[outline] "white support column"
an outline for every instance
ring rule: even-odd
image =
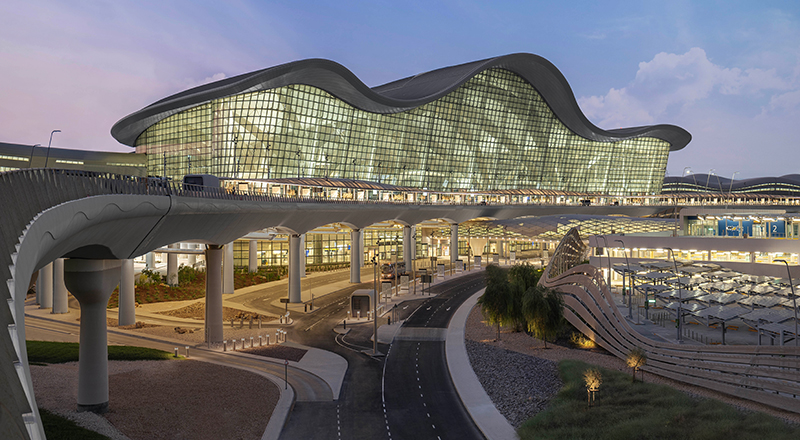
[[[410,273],[412,266],[412,227],[407,225],[403,229],[403,260],[405,263],[406,271]]]
[[[145,255],[146,267],[149,270],[154,270],[155,268],[155,256],[153,252],[149,252]]]
[[[222,272],[223,276],[222,285],[223,291],[222,289],[223,294],[234,294],[234,271],[233,242],[224,245],[223,251]]]
[[[170,286],[178,286],[178,254],[174,253],[167,253],[167,284]],[[175,243],[168,246],[168,248],[173,249],[179,249],[179,244]]]
[[[120,260],[95,260],[67,259],[65,263],[65,282],[68,289],[79,302],[81,309],[79,357],[77,405],[79,411],[88,411],[103,413],[107,411],[109,402],[108,385],[107,315],[106,309],[110,295],[120,279]]]
[[[450,224],[450,259],[451,263],[455,263],[458,258],[458,224]]]
[[[207,277],[205,303],[206,313],[205,319],[206,333],[206,342],[211,343],[219,343],[223,341],[222,287],[222,270],[223,250],[221,245],[208,245],[205,253],[206,261],[206,271]]]
[[[187,257],[187,262],[188,266],[194,267],[197,261],[197,255],[195,254],[188,254]],[[191,250],[195,250],[199,249],[199,245],[198,245],[194,243],[187,243],[187,249]]]
[[[360,240],[361,236],[359,229],[353,229],[350,233],[351,244],[350,249],[350,283],[361,283],[361,254],[363,250],[363,247]]]
[[[416,260],[418,256],[417,257],[416,250],[416,225],[412,226],[411,225],[410,246],[411,258],[412,260]],[[408,268],[409,272],[412,268]]]
[[[306,278],[306,259],[307,261],[306,254],[306,233],[300,235],[301,242],[300,249],[301,249],[300,258],[300,270],[301,278]]]
[[[289,265],[288,296],[290,303],[302,303],[301,292],[301,277],[300,273],[301,267],[301,258],[300,256],[302,252],[300,235],[295,234],[291,234],[289,240]]]
[[[253,273],[258,271],[258,257],[257,259],[258,240],[254,240],[249,240],[249,249],[248,268],[249,272]]]
[[[68,293],[64,281],[64,258],[59,258],[53,262],[53,308],[51,313],[58,314],[68,313]]]
[[[53,304],[53,264],[52,262],[39,270],[39,278],[37,284],[37,291],[39,298],[39,304],[41,309],[52,308]]]
[[[135,311],[135,296],[134,273],[134,263],[132,259],[122,260],[120,277],[119,294],[118,326],[129,326],[134,325],[136,320]]]

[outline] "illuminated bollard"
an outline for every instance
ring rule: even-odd
[[[254,346],[253,341],[254,343],[254,337],[251,336],[250,339],[250,348],[253,348]]]
[[[185,356],[188,360],[189,356],[189,348],[190,348],[189,346],[185,346],[185,352],[186,354]]]
[[[263,339],[261,335],[259,335],[259,347],[263,346]]]
[[[174,357],[177,358],[179,356],[178,351],[178,347],[175,347],[174,350]]]
[[[223,343],[223,351],[226,352],[227,350],[227,340],[224,340]]]

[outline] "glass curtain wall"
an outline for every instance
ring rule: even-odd
[[[669,148],[666,141],[647,137],[611,142],[590,141],[573,133],[559,121],[535,89],[516,74],[500,69],[484,71],[445,97],[412,110],[395,114],[376,114],[357,109],[316,87],[296,85],[226,97],[180,112],[148,128],[136,141],[137,152],[148,153],[148,174],[179,179],[186,173],[211,173],[219,176],[248,179],[302,177],[329,177],[364,180],[435,190],[551,189],[612,194],[655,194],[661,189]]]

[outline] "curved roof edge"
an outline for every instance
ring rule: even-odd
[[[152,125],[174,114],[219,98],[297,84],[303,84],[319,88],[357,108],[368,112],[386,114],[407,111],[436,100],[448,94],[485,70],[499,68],[513,72],[527,81],[542,97],[555,114],[570,130],[589,140],[611,142],[648,136],[669,142],[671,151],[680,150],[690,142],[692,135],[680,127],[666,124],[610,130],[603,130],[591,123],[581,111],[566,79],[554,65],[540,56],[524,53],[517,53],[439,69],[395,81],[373,88],[367,86],[345,67],[333,61],[321,59],[301,60],[225,79],[190,89],[160,100],[119,120],[111,129],[112,136],[125,145],[133,146],[139,135]]]

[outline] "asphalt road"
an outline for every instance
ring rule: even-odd
[[[338,402],[297,402],[281,434],[281,439],[434,439],[440,438],[477,439],[483,438],[467,414],[450,381],[445,359],[443,341],[420,341],[417,353],[417,342],[403,341],[378,345],[379,351],[389,355],[373,357],[363,354],[363,349],[372,349],[372,324],[348,325],[350,332],[344,336],[330,331],[336,326],[340,328],[347,309],[347,294],[314,312],[315,319],[294,327],[293,341],[332,351],[346,358],[349,365]],[[405,326],[442,333],[454,312],[463,301],[483,286],[483,273],[466,276],[435,286],[434,291],[444,292],[440,296],[408,301],[397,309],[398,319],[407,319]],[[422,393],[416,386],[418,372],[425,375]]]
[[[483,439],[484,437],[475,425],[463,405],[452,383],[447,366],[445,355],[444,331],[454,313],[465,300],[484,286],[483,273],[463,277],[433,288],[441,294],[422,303],[405,323],[398,336],[392,344],[386,360],[383,381],[387,433],[394,439]]]

